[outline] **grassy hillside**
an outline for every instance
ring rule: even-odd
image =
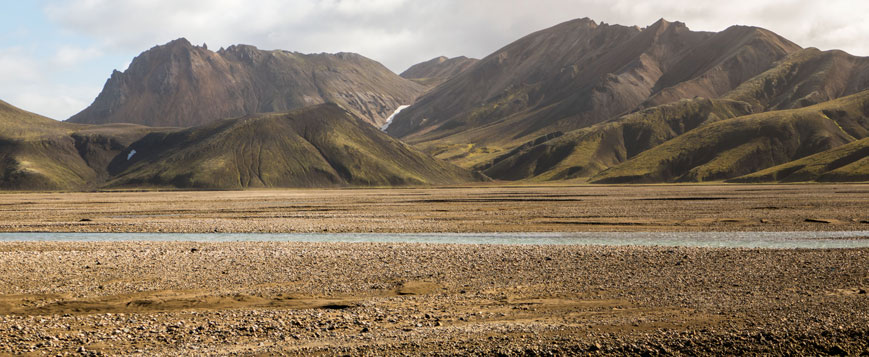
[[[458,183],[478,179],[468,171],[427,156],[390,137],[334,104],[325,104],[282,114],[264,114],[220,121],[200,127],[169,133],[157,133],[149,135],[129,147],[137,153],[129,160],[117,160],[111,164],[111,171],[117,171],[117,176],[110,182],[109,186],[131,186],[146,185],[200,188],[301,187],[341,186],[346,185],[366,186]]]
[[[0,138],[0,188],[5,189],[36,190],[75,190],[85,188],[95,179],[96,173],[78,156],[72,139],[67,136],[58,136],[27,140],[11,140],[4,138]]]
[[[655,107],[621,117],[613,121],[570,132],[560,136],[523,145],[481,167],[488,176],[498,179],[511,180],[529,179],[538,180],[554,180],[586,178],[631,158],[642,152],[658,145],[699,126],[721,120],[748,114],[751,110],[745,103],[723,100],[714,100],[698,98]]]
[[[265,114],[225,120],[189,129],[152,128],[129,124],[83,125],[60,122],[29,113],[0,102],[0,189],[39,190],[84,190],[105,187],[134,187],[147,186],[226,189],[256,187],[389,186],[402,185],[449,184],[483,179],[479,175],[430,157],[390,137],[363,120],[334,104],[325,104],[283,114]]]
[[[0,100],[0,137],[8,139],[12,138],[19,139],[26,139],[44,136],[60,135],[68,133],[72,130],[73,125],[68,125],[39,115],[22,110]]]
[[[132,125],[118,125],[99,127],[72,124],[60,122],[18,109],[0,100],[0,188],[5,189],[38,190],[77,190],[93,188],[108,178],[107,163],[124,149],[129,144],[155,129]]]
[[[73,139],[68,135],[73,131],[71,126],[16,108],[5,102],[0,102],[0,188],[9,189],[73,189],[83,186],[96,175],[77,154]]]
[[[725,120],[699,127],[638,155],[591,178],[591,182],[602,183],[673,182],[722,180],[744,175],[834,148],[867,136],[869,132],[869,90],[857,94],[805,108],[761,113]]]
[[[753,183],[758,182],[803,182],[807,181],[830,182],[848,182],[869,181],[869,137],[797,160],[729,180],[731,182]]]

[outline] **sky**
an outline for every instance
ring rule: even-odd
[[[132,58],[151,47],[183,36],[195,44],[205,43],[211,49],[242,43],[265,49],[279,49],[310,53],[356,52],[380,62],[398,74],[414,63],[440,56],[466,56],[480,58],[527,34],[571,19],[585,17],[612,24],[648,26],[660,18],[685,22],[691,30],[719,31],[736,24],[765,27],[805,47],[844,50],[854,55],[869,56],[869,0],[667,0],[645,1],[618,0],[196,0],[0,0],[0,99],[24,109],[62,121],[83,109],[93,101],[114,69],[124,71]]]

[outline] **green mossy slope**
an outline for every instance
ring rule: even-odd
[[[91,189],[97,187],[108,178],[107,163],[122,152],[130,143],[153,131],[160,130],[133,125],[111,125],[98,127],[60,122],[18,109],[0,100],[0,189],[33,190],[76,190]]]
[[[109,186],[137,186],[141,185],[233,189],[255,187],[296,187],[371,186],[449,184],[481,179],[468,171],[425,155],[394,139],[334,104],[324,104],[288,113],[254,115],[241,118],[224,120],[198,127],[170,133],[157,133],[147,136],[129,147],[138,153],[129,160],[117,160],[111,164],[112,171],[119,171]]]
[[[869,181],[869,137],[797,160],[729,180],[729,182],[749,183],[762,182],[805,182],[809,181],[828,182],[850,182]]]
[[[698,98],[655,107],[621,117],[613,121],[569,132],[564,135],[538,143],[530,143],[513,150],[507,154],[498,158],[484,168],[487,175],[495,179],[514,180],[526,179],[539,180],[556,180],[586,178],[629,159],[648,149],[652,148],[695,128],[710,123],[751,113],[746,103],[723,100],[714,100]]]
[[[760,113],[721,121],[697,128],[644,152],[629,160],[592,177],[590,181],[600,183],[690,182],[722,180],[737,177],[831,149],[865,137],[869,134],[869,90],[860,93],[806,108]]]

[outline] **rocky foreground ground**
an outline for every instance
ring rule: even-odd
[[[713,249],[698,248],[308,243],[220,243],[118,242],[112,243],[0,242],[0,354],[65,355],[427,355],[484,354],[529,355],[601,354],[672,355],[774,354],[778,355],[869,354],[869,249],[815,250]],[[813,185],[503,186],[389,189],[283,190],[215,192],[0,193],[0,232],[513,232],[560,231],[737,231],[868,230],[869,184]]]
[[[509,355],[620,354],[656,355],[793,354],[869,354],[869,249],[785,250],[567,246],[509,246],[319,243],[80,243],[0,243],[0,351],[13,354],[158,355],[236,354],[241,355],[404,355],[505,354]]]

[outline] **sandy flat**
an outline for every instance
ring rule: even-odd
[[[58,193],[0,193],[0,231],[81,232],[519,232],[618,231],[750,231],[869,230],[869,184],[840,184],[836,185],[669,185],[647,186],[496,186],[436,188],[300,190]]]

